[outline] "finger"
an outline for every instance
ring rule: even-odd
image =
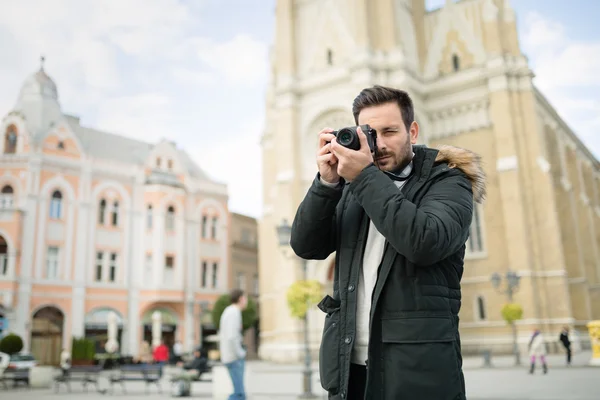
[[[349,149],[339,144],[336,139],[333,139],[330,144],[331,150],[336,156],[336,157],[343,156],[348,156],[351,152],[355,151],[350,149]]]
[[[331,165],[335,165],[338,161],[337,157],[335,157],[335,155],[331,153],[330,153],[319,156],[317,159],[318,163],[318,164],[322,164],[327,163]]]
[[[357,132],[361,146],[361,150],[366,149],[364,150],[370,152],[370,149],[367,138],[365,134],[359,126],[357,129]]]
[[[335,137],[331,132],[335,131],[331,128],[324,128],[324,129],[320,131],[318,135],[319,137],[319,148],[323,147],[326,143],[331,141],[332,138]]]
[[[331,153],[331,144],[329,143],[327,143],[317,151],[317,155],[323,155],[329,153]]]

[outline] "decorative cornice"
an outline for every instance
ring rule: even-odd
[[[491,119],[489,113],[489,100],[483,100],[473,103],[457,107],[450,107],[446,109],[430,113],[430,118],[432,130],[429,134],[431,139],[441,138],[450,136],[465,132],[486,128],[492,125]]]

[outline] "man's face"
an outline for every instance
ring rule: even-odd
[[[240,297],[239,301],[239,305],[242,310],[246,308],[247,306],[247,299],[246,295],[244,295]]]
[[[399,166],[406,165],[412,158],[412,145],[417,143],[419,128],[417,122],[412,122],[409,132],[407,132],[402,116],[401,111],[397,103],[392,102],[365,108],[359,114],[358,119],[359,125],[368,124],[377,131],[377,152],[374,156],[376,165],[382,170],[387,171],[395,171]]]

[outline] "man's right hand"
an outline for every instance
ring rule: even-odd
[[[334,130],[330,128],[324,128],[319,134],[319,145],[317,153],[317,163],[321,179],[330,184],[334,184],[340,181],[340,177],[337,172],[338,162],[338,158],[330,151],[330,141],[336,137],[331,133]]]

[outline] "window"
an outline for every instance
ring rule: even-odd
[[[170,158],[167,162],[167,167],[169,171],[172,171],[173,167],[173,162]]]
[[[110,259],[109,272],[109,276],[108,278],[109,282],[115,282],[116,278],[117,264],[117,254],[115,253],[111,253]]]
[[[207,283],[207,270],[208,266],[206,261],[204,261],[203,263],[202,261],[201,278],[201,287],[206,287]]]
[[[175,210],[173,206],[169,206],[166,217],[166,230],[170,232],[174,231],[175,229]]]
[[[59,248],[55,246],[50,246],[47,250],[46,276],[47,279],[58,279],[58,270],[59,252]]]
[[[105,221],[106,209],[107,204],[105,199],[102,199],[99,204],[99,211],[98,218],[98,222],[100,225],[104,225]]]
[[[217,237],[217,225],[218,219],[217,217],[213,217],[212,220],[211,233],[211,237],[212,239],[216,239]]]
[[[148,205],[146,213],[146,225],[148,230],[152,229],[153,223],[153,209],[152,205]]]
[[[53,192],[50,203],[50,218],[56,219],[60,219],[62,215],[62,195],[60,191],[57,190]]]
[[[455,53],[452,57],[452,62],[454,71],[458,71],[460,68],[460,60],[459,58]]]
[[[98,251],[96,257],[95,280],[98,282],[102,282],[103,272],[103,262],[104,256],[103,252]]]
[[[246,282],[245,274],[241,272],[239,274],[238,272],[236,277],[237,283],[237,288],[245,291],[246,284],[245,280]]]
[[[16,153],[17,141],[17,133],[16,129],[14,125],[10,125],[7,129],[5,136],[4,153],[7,154],[12,154]]]
[[[254,294],[257,295],[259,294],[259,281],[258,274],[255,274],[254,277]]]
[[[153,263],[152,254],[146,254],[145,265],[145,282],[148,286],[149,285],[153,282]]]
[[[333,63],[333,53],[331,49],[328,49],[327,52],[327,61],[328,65],[332,65]]]
[[[172,256],[166,256],[165,259],[165,268],[168,269],[172,270],[174,267],[174,257]]]
[[[0,276],[4,276],[8,275],[8,245],[4,237],[0,236]]]
[[[161,158],[157,158],[156,161],[156,167],[159,168],[161,167]]]
[[[250,229],[246,228],[242,228],[241,233],[241,243],[249,245],[252,245],[253,243],[252,232]]]
[[[468,253],[475,254],[484,252],[484,248],[482,231],[482,227],[481,210],[479,205],[475,205],[474,210],[472,221],[470,228],[469,238],[467,242],[467,249]]]
[[[118,226],[119,214],[119,205],[118,201],[116,201],[113,203],[112,214],[112,225],[114,226]]]
[[[2,188],[0,196],[0,208],[4,209],[11,208],[12,208],[14,199],[14,192],[12,186],[8,185],[6,185]]]
[[[64,143],[63,141],[59,141],[57,145],[57,148],[62,150],[63,149],[65,148]]]
[[[202,229],[201,236],[202,238],[206,238],[207,236],[206,227],[207,229],[207,223],[208,217],[205,215],[203,215],[202,218],[201,231]]]
[[[477,303],[477,319],[481,321],[482,321],[486,320],[486,316],[485,303],[483,296],[479,296],[478,295],[476,305]]]
[[[215,261],[215,263],[213,263],[212,283],[212,287],[215,288],[217,287],[218,279],[217,281],[218,265]]]

